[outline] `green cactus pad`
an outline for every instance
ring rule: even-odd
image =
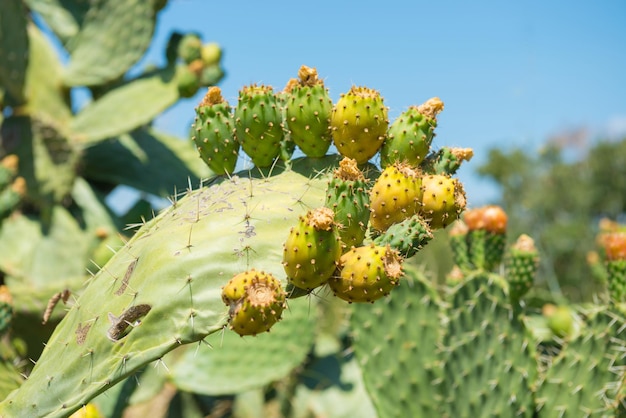
[[[236,165],[240,146],[234,135],[234,121],[229,104],[224,100],[218,87],[211,87],[202,101],[196,109],[196,118],[193,128],[193,140],[203,160],[213,172],[219,175],[233,172]]]
[[[281,151],[281,142],[284,136],[282,115],[278,100],[271,87],[265,86],[250,85],[243,88],[239,93],[239,99],[234,114],[235,118],[236,136],[243,149],[257,167],[263,168],[270,167]]]
[[[354,159],[343,158],[328,185],[326,197],[325,206],[331,208],[335,214],[335,221],[339,226],[339,232],[344,248],[344,252],[351,248],[360,246],[365,238],[370,215],[369,210],[369,192],[368,183],[363,174],[358,168]]]
[[[422,178],[419,170],[402,163],[397,163],[384,169],[372,187],[370,194],[370,206],[371,210],[370,221],[371,227],[380,232],[384,231],[392,225],[409,218],[420,211],[423,193],[422,188]]]
[[[269,333],[260,334],[253,338],[242,338],[233,332],[215,333],[205,340],[210,346],[202,344],[198,347],[193,345],[183,348],[184,353],[173,352],[165,358],[172,373],[172,381],[179,389],[206,395],[218,395],[235,394],[264,386],[284,377],[294,368],[301,364],[312,347],[314,335],[315,304],[311,305],[311,300],[303,298],[298,300],[290,300],[287,308],[283,313],[282,320],[272,327]]]
[[[388,245],[397,251],[404,258],[410,258],[426,245],[429,241],[433,239],[433,234],[428,224],[423,220],[418,213],[409,218],[388,228],[383,234],[375,238],[373,242],[377,245],[382,246]]]
[[[382,167],[386,167],[396,162],[403,162],[415,166],[420,165],[424,160],[430,149],[431,143],[434,137],[434,130],[437,125],[436,116],[443,108],[443,102],[437,98],[433,98],[420,106],[411,106],[399,116],[394,121],[389,127],[386,139],[380,151]]]
[[[397,251],[393,250],[390,246],[378,246],[373,243],[367,246],[354,247],[346,253],[342,255],[339,261],[339,273],[330,278],[328,285],[336,296],[349,302],[373,302],[389,294],[391,290],[398,285],[403,274],[402,268],[403,258],[399,256]]]
[[[448,324],[443,342],[445,373],[440,389],[444,397],[442,405],[444,412],[442,416],[457,417],[510,416],[533,417],[534,408],[532,391],[537,372],[537,361],[533,346],[525,335],[523,325],[513,313],[509,300],[506,283],[501,277],[483,272],[478,272],[470,275],[454,288],[449,296]]]
[[[337,226],[334,222],[334,214],[331,208],[321,207],[307,212],[306,216],[301,216],[296,226],[291,229],[284,245],[283,265],[289,281],[293,285],[302,289],[311,290],[326,282],[334,272],[342,252],[342,248]]]
[[[322,80],[318,79],[317,70],[302,65],[298,74],[300,82],[289,91],[286,106],[286,123],[292,139],[305,155],[316,158],[324,157],[332,142],[330,126],[330,121],[333,105],[328,92],[324,85]]]
[[[220,288],[236,273],[253,267],[283,278],[281,236],[285,236],[303,209],[321,206],[325,197],[326,179],[310,180],[307,176],[288,171],[268,181],[235,176],[211,187],[191,192],[144,226],[133,237],[94,277],[54,332],[28,380],[21,388],[0,404],[0,416],[16,416],[25,411],[34,416],[46,415],[52,417],[67,416],[94,396],[180,345],[200,340],[225,327],[229,310],[221,301]]]
[[[331,124],[333,141],[339,152],[344,156],[355,159],[358,164],[364,164],[378,152],[384,142],[389,123],[387,111],[379,92],[369,88],[353,86],[348,93],[343,94],[333,109],[331,117]]]
[[[71,124],[71,129],[74,133],[75,139],[81,143],[88,145],[126,133],[150,122],[158,115],[176,102],[179,98],[178,86],[172,69],[165,69],[145,77],[136,79],[109,92],[80,110]]]
[[[129,70],[144,54],[151,42],[155,24],[155,17],[152,2],[141,0],[130,0],[121,2],[113,0],[98,0],[93,2],[85,17],[79,32],[72,40],[71,47],[70,61],[66,69],[65,82],[67,86],[96,85],[103,84],[121,76]]]
[[[542,379],[536,395],[538,411],[541,417],[561,417],[622,416],[616,412],[623,399],[623,383],[626,376],[623,369],[626,365],[623,348],[626,343],[623,339],[624,319],[607,310],[600,309],[586,314],[585,328],[580,335],[563,346],[560,353],[551,363]]]
[[[391,297],[382,300],[373,305],[358,304],[354,306],[351,322],[353,334],[355,354],[361,367],[366,387],[380,417],[428,417],[443,416],[438,413],[441,398],[436,389],[436,384],[442,377],[442,365],[438,351],[438,345],[442,332],[443,306],[441,300],[433,286],[415,267],[408,264],[405,269],[406,277],[394,291]]]

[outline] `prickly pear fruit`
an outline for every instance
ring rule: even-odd
[[[622,303],[626,302],[626,231],[617,230],[601,233],[598,239],[606,257],[606,266],[609,289],[610,296],[612,301],[618,303]]]
[[[201,50],[200,57],[206,67],[219,64],[221,59],[222,53],[221,48],[219,44],[212,42],[214,43],[209,43],[202,45]]]
[[[421,211],[422,216],[427,220],[433,229],[444,228],[457,219],[465,208],[466,204],[465,193],[461,182],[456,179],[443,175],[438,175],[427,175],[422,178],[423,196]]]
[[[318,78],[317,70],[303,65],[298,72],[299,83],[291,88],[286,108],[286,122],[291,134],[291,138],[304,154],[310,157],[319,158],[325,155],[332,141],[331,137],[330,120],[333,104],[328,92],[322,80]]]
[[[263,168],[271,166],[275,159],[280,153],[282,140],[284,135],[281,111],[278,105],[278,100],[273,91],[272,87],[252,84],[244,87],[240,90],[238,103],[234,113],[235,118],[236,136],[243,149],[257,167]]]
[[[341,96],[332,111],[331,122],[333,141],[339,152],[344,156],[355,159],[359,165],[366,162],[376,154],[384,142],[389,124],[387,110],[378,91],[364,87],[353,86],[349,92]]]
[[[234,121],[229,104],[222,98],[220,87],[210,87],[206,95],[196,109],[196,116],[194,124],[194,134],[193,139],[202,159],[216,175],[221,175],[233,172],[237,163],[238,153],[240,145],[234,135]]]
[[[508,218],[505,212],[501,207],[494,205],[486,206],[466,211],[464,215],[464,220],[468,230],[466,238],[468,243],[468,248],[470,261],[475,268],[483,269],[490,271],[500,264],[503,256],[506,242],[506,230]]]
[[[71,415],[70,418],[104,418],[104,417],[99,410],[95,404],[89,403]]]
[[[380,151],[381,157],[381,166],[386,167],[396,162],[404,162],[414,166],[420,165],[430,150],[430,146],[435,135],[434,130],[437,125],[436,115],[444,108],[443,102],[435,96],[420,106],[412,106],[400,115],[389,127],[385,141]]]
[[[284,245],[283,266],[290,283],[299,288],[307,290],[313,289],[324,283],[333,274],[342,251],[341,240],[335,223],[333,209],[321,207],[310,211],[299,219],[298,225],[292,228]]]
[[[421,166],[424,171],[430,174],[439,174],[454,175],[461,166],[464,161],[470,161],[473,156],[473,149],[469,148],[457,148],[444,146],[436,152],[429,154],[426,158]]]
[[[509,284],[509,292],[511,300],[515,303],[521,299],[532,287],[537,272],[539,261],[538,252],[531,237],[523,233],[516,241],[509,250],[504,260],[505,272],[505,276]]]
[[[349,302],[373,302],[390,293],[393,288],[398,285],[403,272],[402,267],[403,260],[398,253],[389,246],[372,245],[353,248],[342,256],[340,260],[340,270],[339,275],[333,276],[327,283],[336,296]]]
[[[195,95],[200,87],[200,82],[198,74],[191,64],[188,65],[180,64],[176,66],[176,70],[175,77],[180,97],[189,98]]]
[[[187,64],[198,59],[201,59],[202,55],[202,41],[198,34],[192,33],[184,35],[178,44],[177,51],[177,55]]]
[[[383,170],[373,186],[370,195],[370,224],[376,230],[381,232],[386,230],[391,225],[402,221],[412,216],[420,211],[422,198],[422,177],[419,170],[403,163],[396,163]]]
[[[7,286],[5,285],[0,285],[0,337],[6,333],[10,327],[12,321],[13,315],[13,306],[12,297]]]
[[[459,270],[461,272],[466,272],[473,269],[474,267],[470,260],[467,236],[469,230],[467,225],[460,219],[453,223],[448,233],[449,238],[449,242],[452,252],[455,265]]]
[[[329,182],[326,195],[325,206],[331,208],[335,214],[335,222],[339,228],[339,233],[344,246],[344,251],[353,246],[357,247],[362,244],[366,234],[369,217],[369,192],[367,188],[367,181],[362,173],[358,168],[355,160],[346,157],[339,162],[339,168],[335,170],[333,177]]]
[[[374,239],[373,243],[379,246],[384,246],[388,245],[395,250],[405,259],[412,257],[430,241],[433,237],[432,231],[426,221],[422,219],[420,215],[417,214],[401,222],[391,225],[384,233]]]
[[[574,332],[574,327],[575,323],[572,310],[566,306],[555,306],[551,304],[547,304],[543,306],[542,311],[543,315],[547,318],[547,325],[554,334],[560,338],[564,338],[572,336]]]
[[[274,324],[280,320],[285,304],[286,295],[281,286],[279,280],[270,274],[252,269],[234,276],[222,289],[222,299],[229,308],[229,319],[230,327],[241,336],[258,334],[268,331]]]
[[[16,208],[26,193],[27,184],[24,178],[19,175],[8,188],[0,191],[0,221],[12,213]]]

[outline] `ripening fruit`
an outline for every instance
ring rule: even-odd
[[[340,273],[329,280],[328,284],[336,296],[349,302],[373,302],[390,293],[393,288],[398,285],[400,279],[403,274],[402,267],[403,260],[398,253],[389,246],[379,246],[372,244],[368,246],[353,248],[342,256],[340,260]]]
[[[222,300],[229,308],[229,320],[230,328],[242,336],[247,335],[255,335],[269,330],[280,319],[285,306],[286,295],[279,281],[270,274],[252,269],[235,275],[222,289]]]
[[[422,178],[423,194],[421,213],[433,229],[444,228],[459,218],[466,205],[465,193],[462,184],[456,179],[443,175],[427,175]]]

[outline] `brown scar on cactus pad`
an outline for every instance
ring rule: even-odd
[[[138,258],[132,261],[128,267],[119,288],[118,289],[115,293],[115,295],[119,296],[123,294],[126,290],[131,277],[139,260]]]
[[[147,304],[141,304],[132,306],[126,310],[118,317],[109,312],[108,316],[111,326],[107,332],[107,337],[112,341],[116,342],[126,335],[126,331],[129,326],[135,327],[134,326],[138,325],[140,319],[147,315],[151,309],[151,306]]]
[[[57,293],[50,298],[47,304],[46,308],[44,312],[42,321],[42,325],[45,325],[48,321],[55,307],[61,299],[65,305],[66,304],[72,292],[68,289],[64,289],[63,291]]]
[[[278,280],[271,274],[253,269],[235,275],[222,289],[222,300],[229,308],[229,327],[241,336],[250,335],[254,336],[260,333],[267,332],[281,318],[285,305],[286,294],[283,290]]]
[[[76,336],[76,341],[78,345],[82,345],[83,344],[90,329],[92,324],[90,323],[85,324],[84,326],[80,323],[79,323],[75,332]]]

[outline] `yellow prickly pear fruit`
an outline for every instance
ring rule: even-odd
[[[268,331],[274,324],[280,320],[285,304],[286,295],[279,281],[270,274],[252,269],[235,275],[222,289],[222,299],[229,308],[229,318],[230,328],[242,336],[247,335],[254,335]]]
[[[418,213],[421,207],[422,195],[422,178],[419,170],[403,163],[396,163],[384,169],[372,188],[370,195],[370,224],[375,230],[383,232],[393,224],[398,223]]]
[[[336,296],[349,302],[373,302],[390,293],[393,288],[398,285],[400,279],[403,274],[402,267],[403,260],[398,253],[389,246],[384,247],[373,244],[366,246],[353,248],[340,258],[340,274],[333,277],[327,282]]]
[[[356,160],[358,164],[363,164],[375,155],[383,144],[389,124],[387,110],[378,91],[364,87],[353,86],[347,94],[343,94],[333,109],[331,117],[331,126],[334,144],[342,155]]]
[[[422,178],[423,198],[422,200],[421,213],[430,225],[432,229],[444,228],[459,218],[466,206],[466,199],[464,190],[461,182],[454,178],[444,175],[427,175]]]
[[[70,418],[104,418],[104,417],[99,410],[95,404],[89,403],[71,415]]]

